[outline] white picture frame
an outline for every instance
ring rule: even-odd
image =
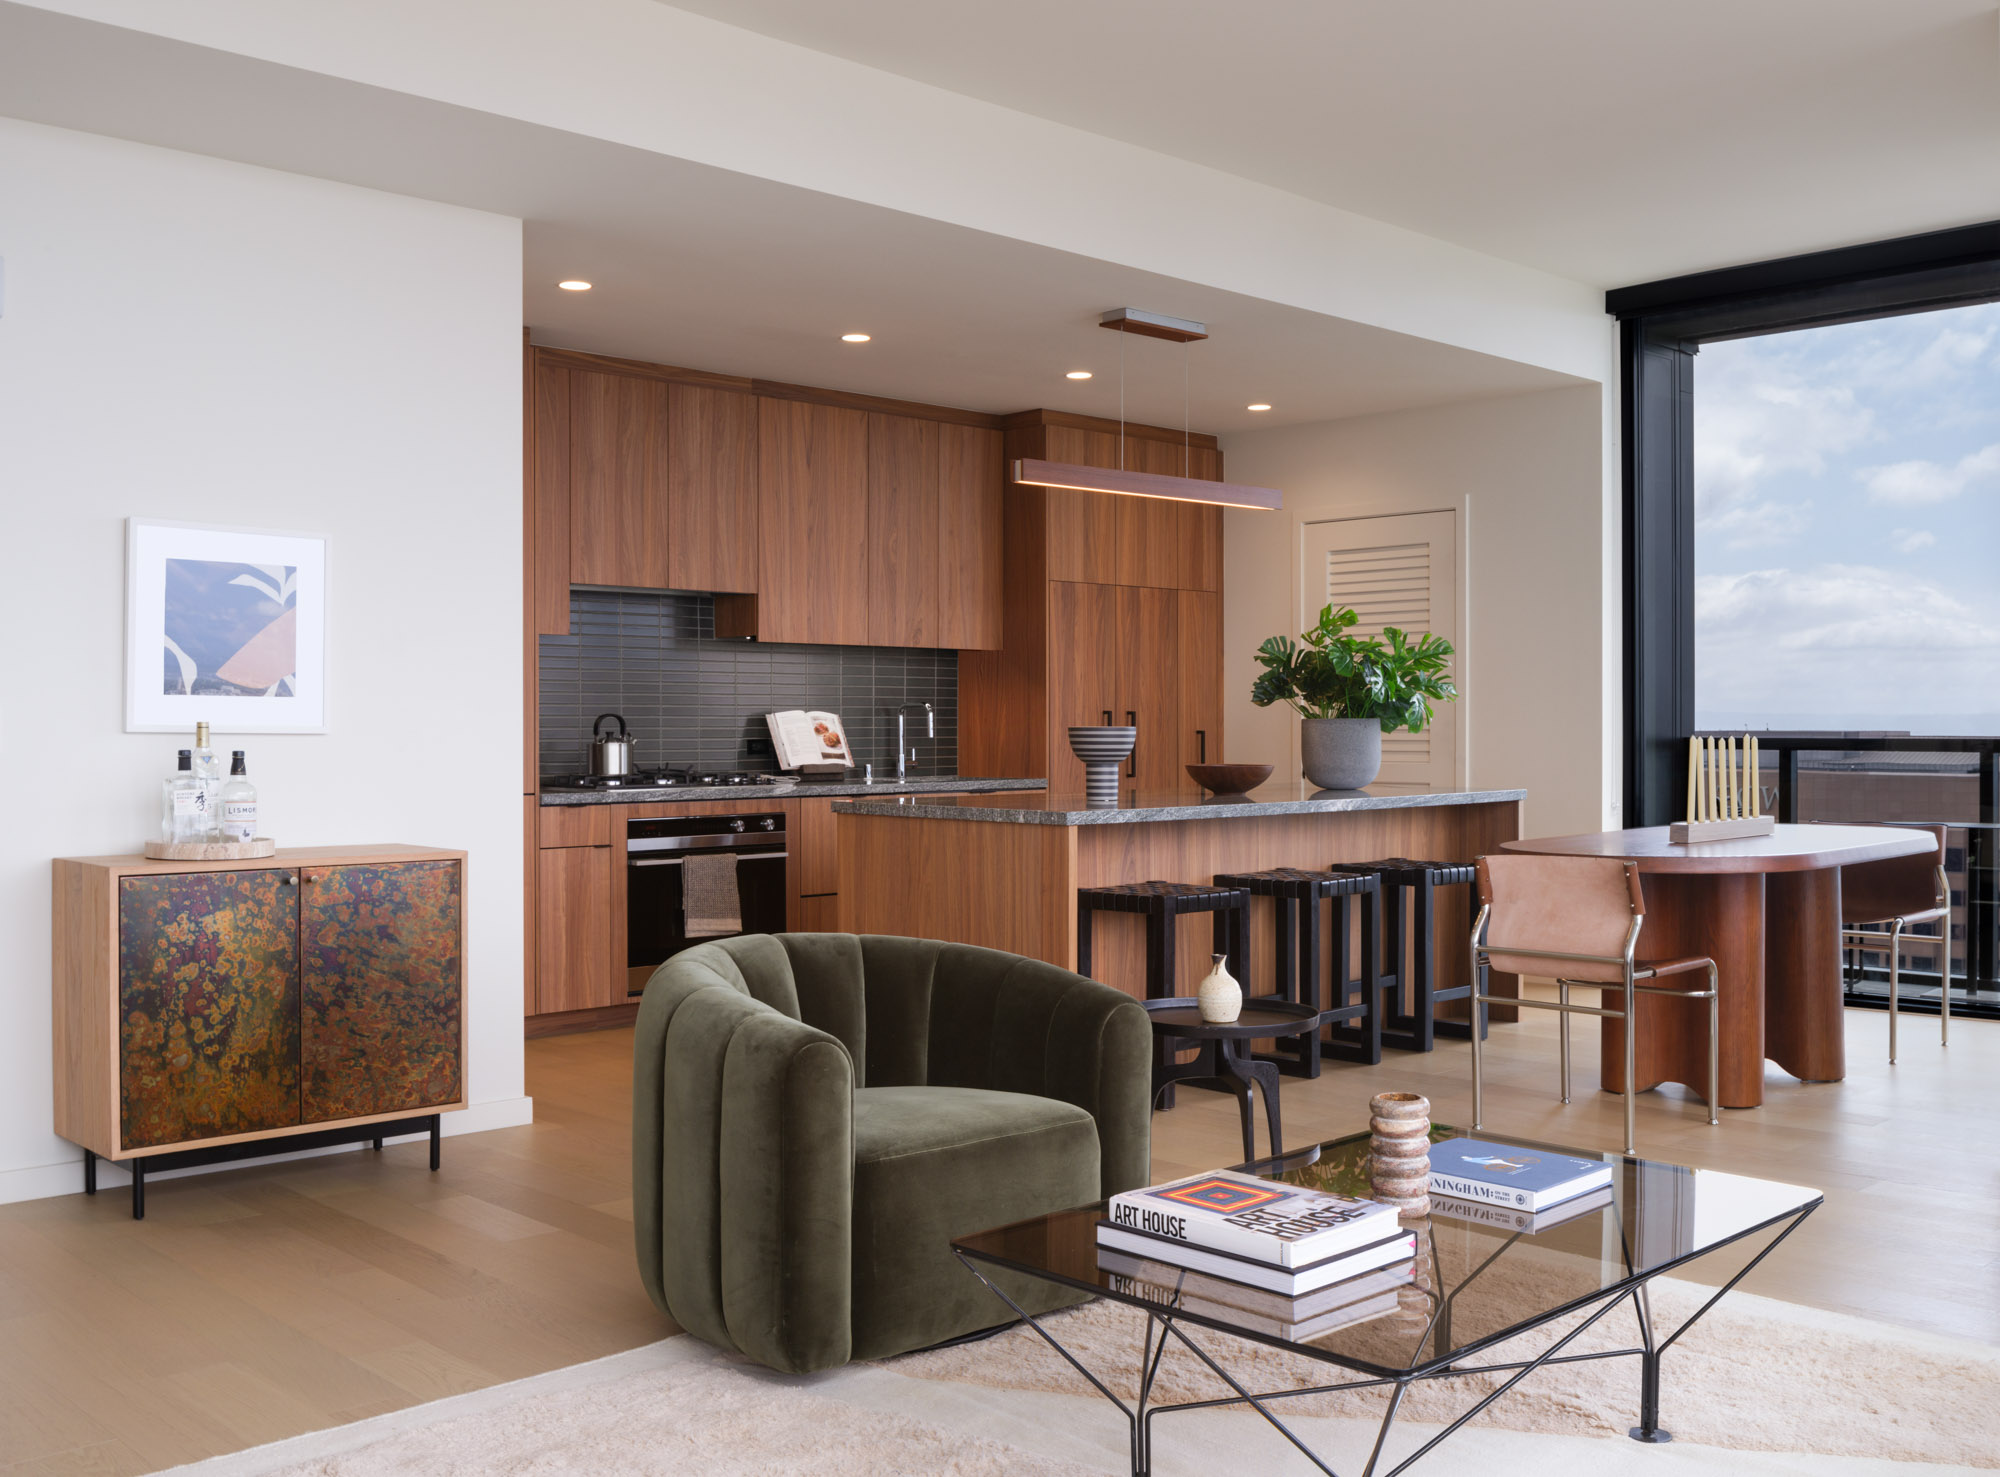
[[[321,536],[129,517],[126,522],[125,732],[189,732],[204,720],[217,733],[322,733],[327,731],[326,611],[327,549]]]

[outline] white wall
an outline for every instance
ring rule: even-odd
[[[1467,585],[1461,618],[1464,671],[1461,720],[1472,788],[1526,787],[1527,834],[1564,834],[1615,826],[1615,775],[1607,766],[1618,719],[1615,592],[1606,590],[1606,523],[1616,513],[1606,472],[1604,392],[1590,386],[1232,436],[1222,441],[1229,480],[1276,487],[1286,495],[1284,513],[1228,512],[1225,535],[1226,733],[1230,757],[1268,759],[1296,755],[1296,716],[1288,706],[1260,710],[1249,703],[1256,647],[1269,635],[1300,631],[1300,525],[1308,520],[1377,513],[1458,509]]]
[[[76,133],[0,119],[0,255],[6,267],[0,322],[0,704],[0,766],[9,791],[0,838],[0,1201],[78,1189],[77,1151],[51,1133],[49,858],[135,851],[157,820],[158,784],[178,740],[122,731],[123,520],[129,515],[319,533],[329,539],[330,731],[319,736],[218,735],[220,745],[248,750],[269,831],[283,846],[405,840],[469,851],[470,1110],[446,1120],[456,1130],[524,1121],[521,1014],[520,222],[510,219]]]

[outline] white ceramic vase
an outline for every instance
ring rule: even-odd
[[[1242,1004],[1242,990],[1227,968],[1227,955],[1212,955],[1213,967],[1200,983],[1197,994],[1198,1010],[1203,1021],[1218,1024],[1230,1023],[1238,1019]]]

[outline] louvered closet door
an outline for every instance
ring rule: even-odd
[[[1324,604],[1350,605],[1360,618],[1356,633],[1378,637],[1388,625],[1414,636],[1430,631],[1459,646],[1455,513],[1434,512],[1313,522],[1305,525],[1302,630],[1311,627]],[[1449,790],[1460,784],[1458,704],[1437,705],[1433,726],[1419,735],[1403,730],[1383,735],[1383,763],[1378,785],[1390,791]]]

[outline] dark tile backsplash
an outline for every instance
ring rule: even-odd
[[[592,723],[601,712],[621,713],[636,739],[640,767],[695,765],[705,769],[776,770],[774,757],[750,753],[750,741],[769,739],[765,713],[795,708],[828,710],[841,715],[857,765],[873,761],[878,776],[894,773],[894,707],[928,700],[936,709],[936,738],[925,739],[920,714],[909,719],[916,755],[908,772],[930,777],[956,774],[957,652],[949,650],[769,644],[715,637],[713,596],[691,593],[646,593],[575,590],[571,596],[571,635],[539,637],[539,767],[545,778],[586,770]]]

